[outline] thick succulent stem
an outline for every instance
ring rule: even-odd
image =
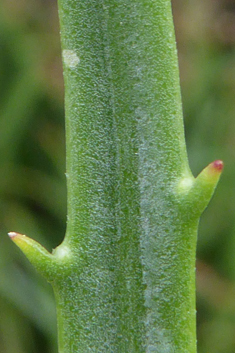
[[[195,314],[195,254],[197,226],[200,215],[210,200],[222,169],[222,162],[218,161],[211,164],[195,179],[189,169],[185,145],[176,49],[170,0],[95,0],[91,1],[59,0],[59,7],[65,87],[68,205],[68,224],[64,242],[50,256],[26,237],[12,237],[35,265],[45,274],[45,266],[51,270],[45,276],[53,283],[57,304],[60,353],[95,352],[115,353],[125,352],[196,353]],[[40,261],[34,261],[39,255]]]

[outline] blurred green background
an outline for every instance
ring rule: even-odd
[[[57,5],[55,0],[1,0],[0,5],[0,234],[0,353],[57,353],[55,308],[52,289],[36,272],[7,236],[7,231],[18,231],[36,239],[50,250],[58,245],[63,239],[66,221],[65,149],[64,132],[63,89]],[[203,215],[200,226],[197,259],[198,353],[235,353],[235,347],[235,75],[235,0],[172,0],[178,45],[186,134],[190,165],[196,176],[209,163],[216,159],[224,159],[225,169],[213,201]]]

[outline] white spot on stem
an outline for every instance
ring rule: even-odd
[[[57,258],[62,260],[63,259],[70,257],[70,250],[67,246],[63,245],[61,245],[59,246],[52,251],[52,254],[57,257]]]
[[[194,178],[190,177],[186,177],[182,179],[181,179],[178,185],[178,190],[180,193],[184,193],[189,191],[193,185],[194,183]]]
[[[76,51],[70,50],[65,49],[62,53],[63,60],[66,66],[68,66],[70,68],[74,68],[80,63],[80,59],[79,58],[75,52]]]

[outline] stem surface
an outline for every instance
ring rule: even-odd
[[[50,271],[42,270],[54,288],[57,304],[60,353],[104,352],[109,353],[131,352],[136,353],[196,353],[195,316],[195,251],[198,220],[211,197],[222,169],[222,161],[213,162],[195,179],[192,175],[188,165],[184,136],[177,57],[170,0],[59,0],[59,8],[65,88],[68,208],[67,232],[64,241],[51,255],[45,254],[45,264],[51,261]],[[41,248],[23,236],[18,235],[13,238],[39,270],[41,266],[32,259],[32,252],[44,254]]]

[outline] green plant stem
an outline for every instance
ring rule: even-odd
[[[64,242],[51,255],[45,254],[45,267],[51,269],[44,275],[52,282],[57,304],[60,353],[105,352],[119,352],[196,353],[195,317],[195,254],[197,227],[200,215],[209,202],[222,169],[220,160],[210,164],[195,180],[189,169],[185,145],[176,48],[170,0],[112,0],[94,1],[59,0],[59,10],[61,26],[62,53],[64,66],[66,124],[68,211],[67,231]],[[18,235],[13,238],[27,255],[29,251],[23,244],[26,238]],[[30,260],[39,268],[38,264],[30,253]],[[35,249],[35,257],[37,245],[32,245],[31,252]]]

